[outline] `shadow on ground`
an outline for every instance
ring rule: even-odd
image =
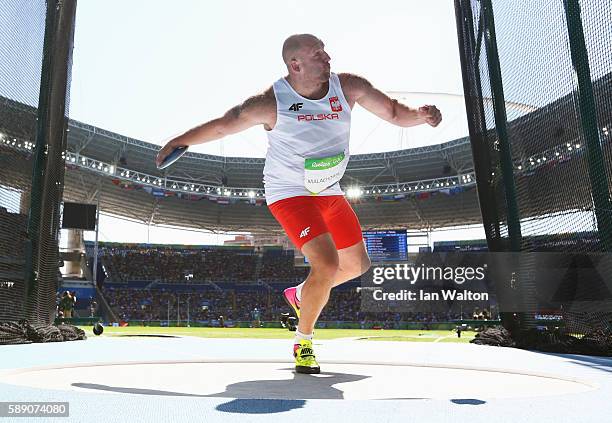
[[[87,383],[73,383],[72,386],[85,389],[131,394],[170,396],[235,398],[233,400],[219,405],[216,409],[223,412],[255,414],[277,413],[303,407],[306,399],[343,399],[343,391],[336,389],[334,385],[359,381],[371,376],[326,372],[316,375],[296,374],[292,368],[279,369],[285,371],[288,375],[292,375],[292,379],[274,380],[257,380],[238,382],[227,386],[225,392],[204,395],[129,387],[124,387]]]

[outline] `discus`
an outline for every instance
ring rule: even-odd
[[[161,170],[166,168],[171,165],[184,155],[187,150],[188,146],[179,146],[181,147],[176,147],[162,162],[161,164],[156,167],[160,170]]]

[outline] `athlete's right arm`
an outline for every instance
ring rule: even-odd
[[[234,107],[227,111],[222,117],[214,119],[193,128],[169,140],[159,152],[155,161],[159,165],[167,155],[171,153],[176,147],[200,144],[220,139],[228,135],[234,134],[245,130],[258,124],[262,124],[268,127],[273,127],[276,119],[276,102],[272,87],[263,93],[249,98],[241,104]]]

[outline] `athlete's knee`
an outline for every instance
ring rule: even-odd
[[[331,281],[339,268],[339,261],[337,255],[334,257],[330,257],[323,260],[319,260],[316,264],[314,262],[311,266],[311,273],[318,279]]]
[[[357,258],[345,259],[340,265],[340,271],[348,275],[352,275],[354,277],[360,276],[369,270],[371,266],[371,262],[367,254]]]
[[[311,274],[313,278],[320,279],[324,281],[331,281],[339,268],[339,256],[332,239],[328,233],[325,233],[307,243],[304,247],[303,251],[310,261],[311,267]]]

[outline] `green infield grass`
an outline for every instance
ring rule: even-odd
[[[155,327],[127,326],[125,327],[104,327],[103,337],[138,336],[155,335],[178,336],[187,336],[207,338],[240,338],[263,339],[290,339],[294,334],[285,329],[269,328],[220,328],[198,327]],[[346,338],[359,340],[376,341],[438,342],[454,342],[465,343],[474,338],[475,332],[463,332],[460,339],[454,331],[429,330],[394,330],[354,329],[316,329],[315,334],[315,339],[326,340]],[[86,333],[88,337],[94,337],[91,327],[80,326]]]

